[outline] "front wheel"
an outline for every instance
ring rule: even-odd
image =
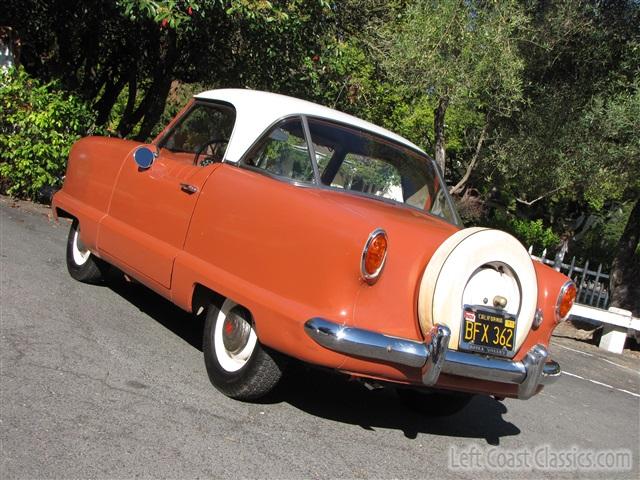
[[[105,266],[103,262],[92,254],[83,244],[80,237],[80,226],[78,220],[74,219],[70,228],[68,237],[66,253],[66,260],[68,271],[72,278],[81,282],[88,283],[99,283],[103,278],[103,273]]]
[[[214,303],[208,307],[203,336],[203,348],[205,364],[210,381],[222,393],[232,398],[240,400],[255,400],[268,394],[277,384],[282,376],[284,359],[278,354],[263,347],[258,340],[251,314],[247,309],[227,298],[219,309]]]
[[[436,417],[449,416],[459,412],[465,408],[473,398],[472,394],[457,392],[449,392],[426,390],[420,390],[405,388],[398,388],[397,393],[403,403],[410,409],[427,416],[432,417]]]

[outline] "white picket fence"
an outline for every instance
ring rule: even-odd
[[[608,308],[610,299],[609,288],[609,274],[604,272],[601,263],[596,270],[589,270],[589,259],[582,267],[577,265],[575,255],[569,264],[563,262],[562,256],[558,255],[553,259],[546,258],[547,250],[545,249],[539,257],[533,254],[533,249],[531,245],[528,251],[531,257],[553,267],[554,269],[563,273],[573,280],[578,289],[576,302],[570,313],[570,317],[590,322],[596,325],[603,325],[603,332],[599,347],[611,352],[622,353],[628,336],[633,336],[640,341],[640,319],[633,317],[630,311],[614,308]]]
[[[547,253],[547,249],[544,249],[540,257],[533,255],[533,248],[531,245],[528,250],[531,257],[551,266],[556,270],[566,275],[574,281],[578,290],[576,302],[577,303],[603,309],[608,309],[610,299],[609,286],[609,274],[604,272],[602,264],[599,264],[596,270],[590,269],[590,262],[588,259],[583,266],[576,265],[576,257],[574,256],[569,264],[564,263],[562,257],[557,256],[553,259],[546,258]]]

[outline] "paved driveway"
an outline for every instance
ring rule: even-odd
[[[597,473],[567,469],[561,476],[638,478],[640,406],[639,360],[603,353],[588,345],[565,338],[554,338],[552,352],[568,374],[540,395],[526,402],[477,397],[464,412],[448,418],[428,419],[405,409],[391,390],[370,391],[358,384],[327,373],[299,368],[269,401],[259,405],[228,400],[209,384],[201,355],[201,323],[141,286],[129,285],[114,277],[106,286],[90,286],[74,282],[67,274],[64,259],[67,223],[53,224],[43,209],[31,207],[13,208],[7,198],[0,198],[1,326],[0,361],[0,478],[127,478],[131,477],[320,478],[470,478],[557,477],[557,470],[459,470],[462,453],[478,451],[480,459],[544,450],[546,444],[552,451],[623,450],[633,455],[632,471]]]

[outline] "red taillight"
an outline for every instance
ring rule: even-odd
[[[563,286],[560,292],[557,303],[556,310],[557,321],[561,321],[566,319],[573,305],[577,295],[577,290],[575,284],[571,281],[567,281]]]
[[[375,283],[383,268],[385,263],[388,243],[386,233],[381,229],[377,229],[371,233],[366,243],[362,254],[361,267],[361,273],[364,280],[371,284]]]

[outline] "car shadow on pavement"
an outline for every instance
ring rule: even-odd
[[[517,426],[504,420],[502,416],[507,413],[507,408],[503,403],[487,396],[477,396],[461,411],[453,415],[444,417],[430,416],[412,410],[405,405],[391,387],[369,390],[361,382],[350,380],[346,376],[314,368],[301,366],[290,371],[285,379],[268,401],[273,403],[283,401],[309,414],[331,420],[360,426],[364,429],[374,431],[378,428],[401,430],[408,439],[415,439],[421,434],[476,439],[484,439],[489,445],[499,445],[501,437],[518,435],[521,431]]]
[[[202,351],[202,339],[204,323],[203,316],[197,317],[185,311],[141,284],[125,281],[121,272],[112,267],[112,271],[108,275],[105,286],[123,298],[166,328],[198,350]]]
[[[367,430],[386,429],[401,430],[408,439],[415,439],[421,434],[464,438],[483,439],[490,445],[499,445],[501,437],[518,435],[521,429],[502,418],[508,410],[503,403],[486,396],[476,396],[466,408],[454,415],[443,417],[428,417],[405,406],[393,389],[388,387],[372,390],[367,389],[362,383],[349,380],[346,376],[293,362],[282,382],[274,392],[260,402],[266,404],[286,403],[310,415],[348,424],[357,425]],[[196,349],[202,351],[203,316],[197,317],[186,312],[142,285],[123,281],[121,274],[111,273],[105,285]]]

